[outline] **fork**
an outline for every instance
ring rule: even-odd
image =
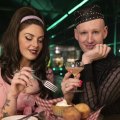
[[[56,92],[58,90],[57,86],[54,85],[54,84],[47,80],[42,80],[38,77],[34,75],[36,74],[32,74],[33,78],[37,79],[38,80],[47,88],[53,92]]]
[[[32,113],[26,116],[19,119],[16,120],[26,120],[30,118],[30,117],[38,114],[40,113],[34,112],[36,113]]]

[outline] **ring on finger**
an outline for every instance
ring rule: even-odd
[[[29,77],[29,80],[33,80],[35,78],[33,77]]]

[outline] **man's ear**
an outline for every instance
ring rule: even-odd
[[[74,30],[74,36],[77,41],[78,39],[78,32],[76,28]]]
[[[104,29],[104,39],[107,37],[108,33],[108,26],[105,26]]]

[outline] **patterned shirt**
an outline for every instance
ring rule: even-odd
[[[91,64],[86,64],[84,67],[84,69],[81,74],[81,78],[83,81],[83,92],[82,94],[76,93],[73,101],[80,102],[80,101],[83,102],[87,103],[92,109],[92,110],[96,111],[98,109],[103,106],[105,106],[102,111],[102,114],[106,115],[109,114],[120,114],[120,58],[115,56],[110,52],[106,59],[105,58],[101,60],[96,61]]]

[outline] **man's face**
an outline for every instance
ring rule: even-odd
[[[76,29],[74,31],[75,39],[78,41],[79,45],[84,53],[85,52],[86,52],[94,48],[96,44],[103,44],[103,40],[106,38],[107,34],[107,28],[104,23],[103,19],[97,19],[93,20],[82,23],[78,25],[77,25]]]

